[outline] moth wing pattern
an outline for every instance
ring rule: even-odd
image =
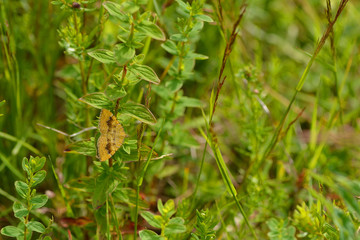
[[[115,153],[122,145],[126,136],[125,132],[122,126],[115,117],[110,111],[106,109],[102,109],[99,119],[99,130],[101,134],[98,140],[97,145],[97,156],[101,161],[105,161],[112,157]]]

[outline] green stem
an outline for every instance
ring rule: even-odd
[[[116,211],[114,202],[112,197],[110,193],[109,197],[110,199],[110,209],[112,213],[112,218],[114,219],[116,230],[118,237],[118,239],[122,240],[123,239],[121,233],[118,219],[116,215]]]
[[[108,197],[108,193],[106,196],[106,221],[107,239],[110,240],[111,240],[110,224],[109,215],[109,208]]]
[[[135,218],[134,235],[134,239],[138,238],[137,237],[137,228],[138,220],[139,202],[139,197],[140,187],[142,186],[143,180],[150,162],[154,149],[155,148],[160,135],[161,135],[162,130],[166,121],[166,119],[164,119],[162,123],[161,127],[154,141],[153,147],[148,155],[145,165],[140,173],[140,176],[138,177],[136,191],[136,199]]]

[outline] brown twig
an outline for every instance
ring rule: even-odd
[[[214,115],[218,100],[220,92],[224,83],[226,79],[226,76],[223,77],[223,75],[226,65],[228,59],[232,51],[232,48],[234,43],[237,36],[237,28],[239,25],[245,13],[246,9],[246,4],[243,4],[240,9],[241,9],[240,13],[235,23],[234,23],[232,31],[228,40],[225,47],[220,70],[218,78],[215,84],[215,82],[214,81],[213,88],[214,90],[216,87],[216,93],[215,100],[213,104],[213,110],[210,117],[209,125],[211,125],[213,115]],[[219,8],[221,8],[221,4],[219,1]]]

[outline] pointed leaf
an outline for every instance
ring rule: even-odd
[[[159,216],[152,214],[154,213],[148,212],[142,212],[141,215],[147,222],[148,223],[152,226],[156,228],[161,228],[161,220],[159,220]]]
[[[114,54],[112,51],[103,49],[98,49],[90,52],[88,52],[88,55],[105,64],[108,64],[115,63]]]
[[[87,156],[95,157],[96,155],[96,150],[94,141],[84,140],[86,141],[81,141],[70,144],[66,146],[66,150],[63,152],[70,153],[81,154]]]
[[[181,34],[174,34],[170,36],[170,40],[172,40],[178,42],[187,42],[188,40],[186,37]]]
[[[136,64],[134,64],[129,67],[129,71],[138,77],[144,80],[155,84],[159,84],[160,82],[160,80],[153,69],[148,66],[144,65]]]
[[[161,47],[168,52],[173,55],[177,56],[179,55],[178,50],[176,45],[173,41],[169,40],[168,39],[165,43],[161,44]]]
[[[192,52],[188,52],[185,57],[187,59],[203,60],[207,60],[208,58],[209,57],[205,55]]]
[[[210,16],[203,14],[196,14],[198,15],[194,15],[194,19],[195,18],[202,21],[207,22],[213,22],[213,20]]]
[[[114,107],[114,103],[103,93],[94,93],[83,96],[78,100],[96,108],[101,109],[105,108],[107,109],[111,109]]]
[[[128,18],[121,10],[121,5],[118,4],[114,2],[110,2],[108,1],[103,3],[104,8],[108,11],[111,16],[115,17],[121,21],[124,22],[128,22]]]
[[[180,0],[176,0],[176,1],[180,6],[182,8],[185,10],[186,10],[190,7],[189,4],[185,3],[184,2]]]
[[[141,24],[138,25],[137,28],[138,31],[143,33],[147,36],[151,37],[151,38],[159,40],[164,41],[166,40],[165,35],[161,29],[155,24],[149,21],[142,21]]]
[[[135,103],[130,102],[126,102],[121,108],[119,112],[122,114],[128,115],[137,119],[142,122],[146,123],[147,124],[153,125],[156,123],[156,119],[149,109],[147,108],[143,105]]]

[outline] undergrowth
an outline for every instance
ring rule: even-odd
[[[90,0],[16,1],[0,0],[1,25],[0,104],[0,239],[191,239],[195,240],[226,239],[360,239],[359,122],[359,30],[360,5],[357,1],[337,0],[298,1],[142,0]],[[108,160],[100,162],[100,154]]]

